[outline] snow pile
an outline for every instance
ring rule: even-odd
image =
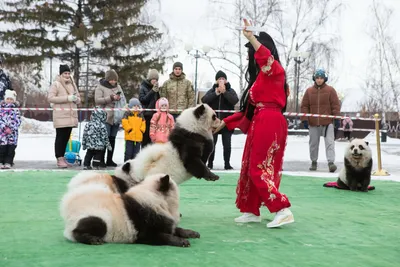
[[[52,121],[48,122],[38,121],[38,120],[22,117],[21,118],[21,125],[18,131],[22,134],[55,134],[55,130],[53,126],[53,122]]]

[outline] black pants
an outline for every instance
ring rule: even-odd
[[[16,145],[1,145],[0,148],[0,164],[8,164],[13,165],[13,162],[15,154]]]
[[[56,128],[55,150],[55,157],[57,158],[64,157],[65,152],[66,148],[68,142],[72,131],[72,127],[66,127],[64,128]]]
[[[231,148],[231,137],[233,133],[233,131],[230,131],[225,128],[220,133],[222,136],[223,150],[223,154],[225,165],[226,166],[230,164]],[[215,154],[215,147],[218,140],[218,134],[217,134],[215,135],[214,136],[214,149],[209,158],[208,163],[212,165],[214,160]]]
[[[344,131],[343,134],[344,132],[344,137],[348,139],[349,141],[351,137],[351,132],[349,131]]]
[[[149,144],[151,144],[152,143],[149,135],[150,129],[150,124],[152,117],[153,116],[144,116],[146,124],[146,129],[143,135],[143,139],[141,143],[141,147],[143,148]]]
[[[125,147],[125,151],[124,162],[131,159],[134,159],[136,156],[140,151],[141,146],[141,142],[126,141]]]
[[[100,166],[100,162],[104,152],[104,150],[94,150],[88,149],[85,156],[83,165],[86,166],[91,166],[91,162],[93,158],[93,167],[98,167]]]

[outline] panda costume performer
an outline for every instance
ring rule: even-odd
[[[65,238],[73,242],[94,245],[100,245],[104,243],[134,243],[152,245],[166,245],[182,247],[187,247],[191,245],[187,238],[197,238],[201,237],[197,232],[177,227],[179,220],[179,190],[177,184],[166,174],[155,174],[145,178],[140,184],[132,187],[124,194],[115,193],[106,185],[99,183],[90,183],[81,185],[70,190],[62,197],[60,208],[60,213],[65,225],[64,234]]]
[[[373,163],[371,151],[369,143],[361,139],[353,139],[348,146],[345,152],[344,161],[344,167],[341,171],[338,178],[337,182],[337,186],[342,189],[349,189],[352,191],[357,191],[368,192],[369,186],[371,179],[371,172]]]
[[[159,173],[167,173],[178,185],[188,180],[193,176],[199,179],[203,178],[208,181],[214,181],[220,178],[206,167],[206,163],[214,148],[213,141],[213,131],[220,126],[221,122],[217,117],[213,109],[206,104],[200,104],[198,106],[186,109],[177,117],[175,126],[170,135],[168,143],[148,145],[137,155],[135,159],[126,161],[122,166],[116,169],[122,170],[126,173],[130,173],[132,177],[138,181],[142,180],[149,175]]]

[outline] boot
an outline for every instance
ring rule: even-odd
[[[310,168],[308,169],[311,171],[316,171],[317,169],[317,161],[312,161],[312,164]]]
[[[334,172],[337,170],[337,166],[332,162],[330,162],[328,163],[329,171],[333,173]]]
[[[107,160],[106,165],[110,167],[117,167],[117,165],[112,159],[114,151],[115,145],[115,143],[116,137],[109,137],[109,140],[112,148],[111,152],[110,150],[108,150],[107,155]]]
[[[233,170],[233,167],[229,164],[231,163],[225,163],[224,169],[227,170]]]
[[[64,158],[65,157],[60,157],[58,158],[57,159],[57,167],[62,168],[67,168],[68,166],[65,161]]]
[[[105,156],[106,150],[103,150],[101,153],[101,157],[99,167],[102,168],[107,168],[107,166],[105,162]]]

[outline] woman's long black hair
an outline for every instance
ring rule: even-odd
[[[254,54],[255,56],[255,51],[252,45],[249,42],[244,46],[248,48],[248,59],[249,63],[245,74],[245,78],[247,82],[247,87],[243,93],[240,100],[240,111],[243,112],[246,110],[247,106],[249,107],[246,113],[249,120],[253,116],[255,107],[249,103],[249,91],[256,79],[260,71],[260,69],[255,59]],[[274,42],[270,35],[264,32],[260,32],[260,36],[255,36],[260,43],[270,50],[272,55],[274,56],[274,60],[278,61],[280,63],[278,52]],[[282,112],[286,112],[287,100],[287,95],[288,85],[286,82],[286,73],[285,76],[285,82],[283,90],[284,90],[286,96],[286,100],[284,108],[283,107]]]

